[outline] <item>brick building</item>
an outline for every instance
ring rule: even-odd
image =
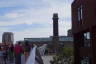
[[[75,57],[74,56],[75,62],[74,64],[96,64],[96,0],[74,0],[72,4],[72,29],[74,40],[74,51],[75,49],[74,53]]]
[[[52,20],[53,18],[53,33],[52,44],[52,48],[53,46],[52,50],[55,54],[56,53],[58,52],[59,44],[59,28],[58,19],[59,21],[58,13],[54,13],[53,16]]]

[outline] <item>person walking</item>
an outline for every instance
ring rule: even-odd
[[[24,53],[22,53],[21,58],[21,64],[26,64],[25,60],[25,56]]]
[[[3,54],[4,64],[7,64],[8,60],[8,45],[4,44],[3,47]]]
[[[14,48],[13,44],[10,44],[9,47],[9,59],[12,64],[14,61]]]
[[[3,54],[1,46],[0,47],[0,64],[3,64]]]
[[[28,58],[30,53],[31,48],[29,44],[28,45],[28,41],[25,42],[24,50],[25,60],[26,62]]]
[[[19,44],[16,44],[14,48],[15,56],[15,60],[16,64],[21,64],[21,57],[22,51],[22,47],[20,42],[17,43]]]

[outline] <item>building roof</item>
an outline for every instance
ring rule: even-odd
[[[49,38],[24,38],[24,41],[37,42],[45,42],[52,41],[52,37],[47,37]],[[61,41],[73,41],[73,38],[68,36],[60,36],[59,39]]]

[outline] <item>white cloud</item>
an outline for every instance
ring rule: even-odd
[[[7,21],[0,21],[0,26],[8,26],[12,25],[10,26],[14,25],[23,24],[31,25],[35,23],[43,25],[51,25],[51,26],[42,28],[34,28],[34,29],[30,27],[29,29],[26,29],[22,31],[17,32],[13,32],[15,33],[15,40],[21,40],[25,37],[44,37],[51,36],[52,34],[52,15],[53,13],[58,12],[59,16],[60,26],[59,24],[60,35],[65,35],[67,34],[67,30],[71,28],[71,4],[70,6],[71,0],[59,0],[61,1],[57,0],[42,0],[43,3],[41,3],[45,5],[46,4],[50,5],[47,7],[45,6],[43,9],[41,5],[40,7],[42,8],[37,8],[35,10],[35,7],[28,6],[31,5],[35,5],[37,7],[36,4],[39,3],[39,6],[40,4],[38,1],[37,3],[33,3],[31,1],[33,0],[23,0],[25,1],[20,0],[20,1],[18,4],[16,0],[12,1],[7,3],[7,2],[0,3],[0,5],[5,6],[5,5],[8,6],[13,6],[22,5],[26,4],[24,5],[28,7],[27,8],[18,10],[14,10],[12,13],[8,13],[3,16],[3,18],[7,19],[11,19]],[[70,20],[65,20],[68,19]],[[1,30],[3,30],[2,28]]]
[[[10,30],[10,28],[2,28],[4,27],[0,28],[0,34],[2,32],[6,32]]]
[[[44,24],[44,23],[52,23],[52,15],[54,12],[58,12],[59,15],[59,18],[70,18],[71,15],[70,8],[69,7],[63,7],[62,5],[61,7],[58,7],[58,9],[57,9],[55,7],[54,8],[45,8],[45,9],[39,9],[40,10],[28,9],[26,11],[24,10],[24,11],[22,10],[22,12],[20,11],[20,13],[19,12],[15,12],[15,13],[12,12],[12,13],[9,13],[5,15],[5,17],[4,18],[7,18],[7,19],[10,18],[10,19],[13,19],[13,20],[10,21],[11,23],[8,22],[8,21],[0,21],[0,26],[1,26],[3,25],[6,26],[6,25],[15,25],[15,24],[17,25],[17,24],[24,24],[24,23],[29,25],[31,25],[32,23],[40,23],[41,24],[43,23]],[[67,9],[67,8],[69,8]],[[14,19],[15,18],[15,19]]]
[[[20,32],[15,32],[15,37],[16,39],[14,40],[24,40],[22,39],[27,38],[30,37],[28,38],[35,37],[47,37],[52,35],[52,28],[48,28],[44,27],[46,28],[36,28],[34,29],[30,28]],[[22,36],[17,36],[19,35],[24,35]]]
[[[21,21],[15,22],[17,21],[10,21],[12,22],[6,21],[7,22],[3,21],[1,22],[0,20],[0,26],[11,26],[21,24],[27,23],[25,22]]]
[[[6,18],[12,19],[17,18],[23,16],[18,13],[9,13],[4,16]]]
[[[53,33],[52,23],[50,27],[36,28],[35,29],[30,28],[19,32],[14,32],[15,35],[15,40],[23,40],[24,38],[30,38],[33,37],[33,38],[37,38],[37,37],[48,37],[48,36],[52,36]],[[66,22],[61,22],[59,23],[59,35],[67,35],[67,30],[71,28],[70,26],[71,26],[71,22],[67,21]],[[20,36],[20,35],[23,35],[23,36]],[[19,36],[18,35],[19,35]]]

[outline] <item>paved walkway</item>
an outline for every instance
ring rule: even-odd
[[[50,64],[50,61],[53,60],[53,55],[45,55],[47,56],[42,56],[42,57],[44,64]]]
[[[7,59],[6,63],[5,62],[4,60],[0,60],[0,64],[9,64],[15,64],[15,61],[11,62],[8,60]]]

